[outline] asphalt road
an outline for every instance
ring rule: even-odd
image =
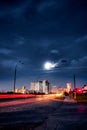
[[[28,99],[17,100],[6,102],[1,102],[0,105],[0,130],[8,130],[6,129],[13,130],[52,130],[87,130],[87,124],[86,126],[87,120],[87,103],[78,103],[68,98],[67,98],[64,100],[55,100],[54,97],[45,97],[41,96],[43,97]]]

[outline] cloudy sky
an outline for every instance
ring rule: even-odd
[[[66,82],[73,82],[73,75],[76,75],[77,82],[77,86],[81,86],[87,83],[87,1],[85,0],[0,0],[0,90],[13,89],[14,75],[14,70],[17,63],[17,76],[16,87],[20,88],[21,86],[25,85],[29,88],[30,82],[38,80],[47,79],[54,85],[62,86],[66,87]],[[54,63],[57,63],[57,67],[51,70],[46,70],[43,68],[45,61],[50,61]]]

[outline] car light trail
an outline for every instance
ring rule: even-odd
[[[9,99],[22,98],[26,98],[35,97],[35,95],[31,94],[0,94],[0,99]]]

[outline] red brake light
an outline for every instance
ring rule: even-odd
[[[82,93],[82,89],[78,88],[80,89],[77,89],[77,93]]]
[[[80,92],[81,90],[82,89],[77,90]]]

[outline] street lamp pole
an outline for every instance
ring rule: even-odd
[[[17,67],[18,63],[23,64],[25,64],[20,61],[17,63],[16,63],[14,71],[14,87],[13,92],[15,93],[16,80]]]
[[[76,78],[74,73],[74,90],[76,87]]]
[[[17,64],[15,65],[14,76],[14,90],[13,90],[15,94],[15,90],[16,82],[16,74],[17,68]]]

